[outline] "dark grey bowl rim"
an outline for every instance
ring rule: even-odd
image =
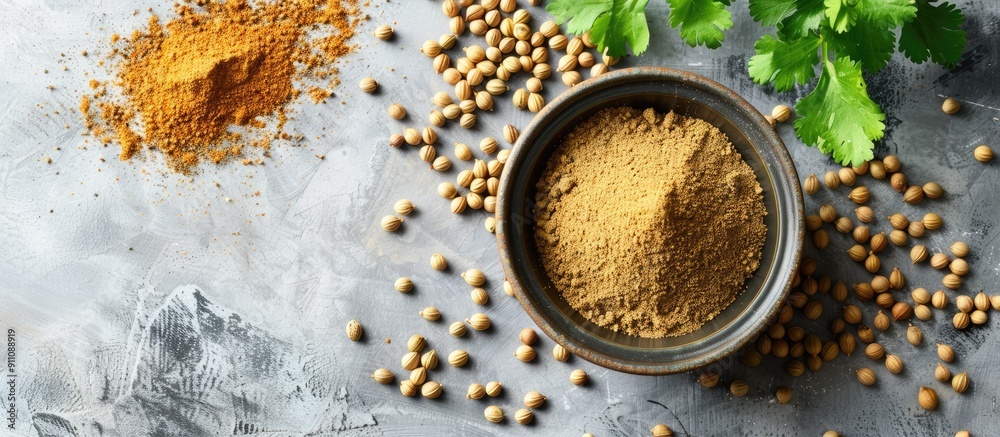
[[[498,246],[505,274],[517,298],[528,314],[545,334],[574,354],[602,367],[629,373],[654,375],[684,372],[710,364],[739,350],[765,329],[768,323],[779,310],[788,294],[801,256],[804,233],[804,207],[795,167],[781,139],[760,112],[733,91],[710,79],[685,71],[663,67],[636,67],[619,70],[586,80],[560,95],[539,112],[522,132],[507,161],[500,182],[496,209]],[[574,337],[580,330],[566,334],[549,323],[548,318],[569,319],[559,311],[542,311],[530,294],[545,295],[541,290],[527,290],[514,263],[515,257],[511,252],[510,238],[520,235],[510,229],[511,222],[508,218],[513,200],[510,192],[524,160],[526,147],[543,147],[547,145],[529,145],[555,115],[572,106],[582,98],[606,88],[643,81],[680,83],[708,93],[752,120],[752,127],[766,138],[766,144],[749,144],[759,153],[762,147],[768,147],[774,162],[762,160],[771,170],[766,173],[775,189],[775,196],[778,200],[779,248],[765,282],[773,286],[764,288],[728,326],[740,321],[744,327],[722,339],[721,330],[709,335],[708,347],[693,356],[667,362],[641,362],[624,356],[636,353],[627,346],[620,346],[621,354],[600,352],[587,347]]]

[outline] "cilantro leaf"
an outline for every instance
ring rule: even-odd
[[[912,0],[859,0],[857,9],[861,11],[861,15],[869,20],[871,24],[879,27],[888,29],[898,27],[904,23],[912,20],[916,13],[917,9]]]
[[[824,37],[831,42],[831,46],[839,56],[846,56],[859,62],[864,69],[871,73],[875,73],[887,65],[895,49],[895,34],[887,28],[878,26],[866,19],[861,19],[858,24],[847,31],[839,34],[834,32],[823,32]]]
[[[749,73],[755,82],[760,84],[773,83],[777,91],[786,91],[792,88],[796,83],[807,84],[815,77],[815,65],[819,62],[818,51],[821,41],[818,36],[813,35],[788,43],[765,34],[753,45],[757,53],[749,60],[748,67]]]
[[[794,11],[796,7],[796,0],[750,0],[749,5],[750,14],[755,21],[759,21],[762,26],[774,26]]]
[[[725,4],[717,0],[667,0],[671,7],[669,18],[669,25],[674,28],[679,28],[680,36],[692,47],[702,44],[709,48],[719,48],[724,38],[723,31],[733,26],[730,12],[725,9]]]
[[[856,8],[858,0],[824,0],[824,4],[826,9],[825,13],[829,21],[829,27],[838,33],[842,33],[846,31],[856,24],[859,12]]]
[[[796,0],[796,10],[790,15],[782,20],[778,26],[778,34],[781,39],[786,40],[792,40],[802,38],[811,34],[815,34],[821,23],[825,17],[825,10],[824,0]]]
[[[605,48],[610,56],[621,56],[625,54],[626,41],[635,54],[640,54],[646,50],[649,40],[649,33],[644,8],[649,0],[615,0],[613,11],[619,11],[599,16],[591,29],[591,40],[598,45],[599,51],[604,52]]]
[[[579,35],[590,31],[591,40],[598,45],[598,50],[611,56],[621,56],[627,53],[626,45],[631,46],[633,52],[637,55],[645,51],[649,41],[649,31],[644,10],[649,0],[554,0],[545,7],[555,18],[558,24],[566,23],[566,32]]]
[[[566,24],[566,32],[575,35],[580,35],[590,30],[598,17],[604,14],[611,12],[614,2],[611,0],[553,0],[546,6],[546,10],[553,15],[557,24]]]
[[[836,161],[844,165],[858,165],[873,158],[873,141],[881,138],[884,133],[884,116],[877,104],[869,98],[859,64],[848,58],[842,57],[832,61],[825,61],[821,76],[816,87],[811,93],[796,104],[796,111],[801,117],[794,122],[796,133],[805,143],[817,146],[824,153],[831,153]]]
[[[938,5],[932,5],[926,0],[917,0],[915,18],[910,22],[903,24],[900,35],[899,48],[909,59],[918,64],[922,63],[930,59],[934,62],[949,68],[953,67],[961,57],[966,41],[966,33],[959,28],[964,20],[963,14],[950,3],[942,3]]]

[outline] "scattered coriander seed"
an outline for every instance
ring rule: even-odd
[[[974,305],[977,310],[984,311],[989,311],[991,304],[990,298],[985,293],[981,291],[975,296],[974,301]]]
[[[906,231],[909,235],[915,238],[922,238],[925,234],[925,229],[924,224],[918,221],[914,221],[909,224]]]
[[[390,39],[393,35],[393,28],[388,25],[383,24],[378,26],[373,33],[375,37],[381,40],[386,40]]]
[[[829,223],[833,223],[837,218],[837,213],[834,207],[828,204],[825,204],[820,207],[819,214],[820,219],[824,222]]]
[[[575,385],[581,386],[587,384],[589,377],[587,373],[581,369],[576,369],[571,372],[570,377],[570,382]]]
[[[969,246],[965,243],[960,241],[954,243],[950,246],[950,250],[953,255],[959,258],[963,258],[968,255],[969,251]]]
[[[810,195],[815,194],[819,189],[819,181],[815,174],[811,173],[805,180],[803,184],[803,188],[806,193]]]
[[[927,230],[936,230],[941,227],[943,223],[941,217],[937,214],[932,212],[924,215],[922,222]]]
[[[862,206],[855,209],[856,216],[860,222],[865,223],[871,223],[874,219],[874,212],[870,207],[866,206]]]
[[[485,305],[489,300],[489,296],[487,292],[482,288],[476,287],[470,293],[470,297],[472,301],[478,305]]]
[[[881,232],[872,236],[869,243],[871,251],[872,252],[877,254],[886,248],[888,243],[888,239],[885,234]]]
[[[388,107],[388,115],[392,118],[397,120],[401,120],[406,117],[407,114],[405,108],[401,105],[397,103],[394,103]]]
[[[933,318],[933,314],[930,308],[927,305],[919,304],[914,307],[914,315],[919,319],[923,321],[927,321]]]
[[[892,215],[888,217],[890,225],[896,229],[901,229],[899,230],[905,229],[909,226],[910,222],[907,217],[902,214],[897,213]]]
[[[485,276],[480,269],[472,268],[462,273],[461,276],[468,284],[474,287],[478,287],[484,284],[486,280]]]
[[[466,325],[461,321],[457,321],[452,323],[449,327],[449,334],[455,337],[460,337],[464,336],[467,331]]]
[[[946,294],[943,290],[937,290],[932,296],[932,301],[931,299],[932,304],[935,308],[942,309],[946,307],[948,303],[948,298]]]
[[[962,372],[957,374],[952,378],[951,383],[953,390],[957,393],[964,393],[969,387],[970,381],[967,372]]]
[[[477,120],[477,116],[473,113],[465,113],[460,118],[460,126],[467,129],[470,129],[475,126]]]
[[[824,184],[827,188],[836,190],[840,186],[841,182],[840,178],[836,172],[832,171],[827,171],[824,176]]]
[[[439,271],[443,271],[447,269],[448,265],[446,260],[443,255],[439,254],[440,253],[436,253],[432,255],[430,261],[430,265],[432,269]]]
[[[484,225],[488,232],[493,233],[495,233],[496,227],[496,219],[493,217],[487,217],[484,222]]]
[[[503,288],[504,292],[509,296],[514,297],[514,291],[512,286],[509,281],[505,279],[504,281]]]
[[[502,384],[497,381],[492,381],[487,383],[485,387],[485,393],[490,397],[496,397],[500,395],[502,391]]]
[[[854,229],[853,223],[849,217],[843,216],[836,219],[835,226],[838,231],[843,234],[846,234],[850,232]]]
[[[865,261],[865,269],[871,273],[875,273],[879,271],[880,267],[880,260],[873,252],[869,252],[869,254]]]
[[[347,324],[346,331],[348,336],[351,341],[358,341],[361,337],[363,333],[363,329],[360,323],[356,320],[352,320]]]
[[[404,293],[408,293],[413,290],[414,286],[412,282],[409,278],[405,277],[401,277],[396,280],[394,284],[394,288],[399,292]]]
[[[901,230],[895,229],[889,233],[889,239],[894,245],[899,246],[905,246],[908,242],[909,237],[908,237],[907,233]]]
[[[838,175],[842,184],[846,186],[853,186],[856,181],[857,175],[851,168],[845,167],[838,170]]]
[[[426,345],[426,339],[422,336],[418,334],[413,334],[408,340],[407,344],[407,348],[412,352],[416,352],[418,353],[422,351]]]
[[[466,209],[467,205],[466,197],[460,196],[452,199],[451,209],[453,213],[457,214],[461,214]]]
[[[395,203],[393,208],[396,213],[402,215],[409,215],[415,208],[411,201],[407,199],[400,199]]]
[[[427,373],[427,369],[423,367],[419,367],[412,370],[409,377],[409,380],[418,386],[424,384],[426,381]]]
[[[473,154],[470,147],[465,144],[456,142],[454,145],[454,153],[456,158],[462,161],[468,161],[474,158]]]
[[[503,421],[504,417],[504,413],[499,407],[490,405],[484,411],[484,415],[488,421],[494,423],[498,423]]]
[[[381,384],[386,384],[390,383],[394,378],[394,374],[389,370],[384,368],[380,368],[375,370],[371,376],[372,379]]]
[[[815,231],[821,228],[823,223],[821,218],[817,213],[812,215],[806,216],[805,221],[806,226],[807,230],[811,231]]]
[[[529,409],[520,408],[515,413],[514,419],[516,423],[524,425],[531,423],[533,419],[533,414]]]
[[[942,285],[950,289],[957,289],[961,287],[963,283],[961,276],[952,273],[945,275],[942,279]]]
[[[949,369],[942,364],[938,363],[935,369],[934,375],[937,380],[941,382],[947,382],[951,379],[952,375]]]
[[[428,370],[433,370],[437,367],[439,363],[439,359],[435,350],[433,349],[423,353],[420,358],[420,365]]]
[[[566,362],[569,358],[569,352],[562,346],[558,344],[554,345],[552,354],[555,359],[560,362]]]
[[[435,158],[432,163],[432,168],[436,171],[445,172],[451,169],[452,165],[451,160],[446,156],[441,155]]]
[[[902,173],[893,173],[890,179],[890,184],[894,190],[900,193],[904,193],[908,187],[907,182],[906,176]]]
[[[420,148],[420,156],[422,160],[429,163],[433,163],[436,157],[436,148],[432,145],[427,144]]]
[[[410,145],[415,146],[419,145],[421,142],[421,136],[419,131],[413,128],[406,128],[403,135],[405,142]]]
[[[524,396],[523,401],[524,405],[529,408],[538,408],[542,406],[547,399],[544,395],[536,391],[530,391]]]
[[[819,229],[813,233],[813,243],[816,248],[820,250],[824,250],[828,246],[829,242],[829,236],[827,232],[823,229]]]
[[[959,430],[955,435],[955,437],[971,437],[971,435],[969,431],[967,430]]]
[[[398,148],[402,146],[406,141],[404,136],[400,134],[392,134],[389,141],[389,145],[394,148]]]
[[[704,388],[711,388],[715,387],[718,383],[720,379],[719,374],[714,371],[707,371],[700,374],[698,379],[698,383]]]
[[[736,380],[731,383],[729,388],[731,393],[735,396],[740,397],[745,396],[749,391],[749,387],[746,381],[742,380]]]
[[[842,437],[842,435],[837,431],[832,429],[825,432],[822,437]]]
[[[852,235],[856,242],[860,244],[866,243],[870,238],[870,229],[866,226],[858,226],[852,231]]]
[[[947,97],[942,104],[942,111],[947,114],[951,115],[956,113],[961,109],[961,104],[958,100],[951,97]]]
[[[382,229],[388,232],[394,232],[400,228],[403,221],[403,219],[392,215],[387,215],[382,218],[381,223]]]
[[[867,386],[871,386],[875,384],[877,380],[875,373],[871,369],[864,367],[857,369],[856,374],[858,381]]]
[[[487,329],[491,326],[491,322],[488,316],[484,314],[480,313],[476,313],[469,318],[464,321],[474,329],[478,331],[483,331]]]
[[[956,299],[956,305],[957,309],[961,312],[966,313],[972,312],[975,308],[975,304],[973,298],[965,295],[959,295]]]
[[[874,178],[880,180],[884,179],[887,175],[886,171],[882,162],[878,160],[874,160],[869,162],[869,174]]]
[[[520,331],[519,336],[519,340],[525,345],[529,346],[534,344],[537,340],[537,333],[531,328],[525,328]]]
[[[416,368],[420,366],[420,355],[416,352],[408,352],[402,357],[401,361],[402,367],[406,370],[411,371]]]
[[[481,385],[477,383],[473,383],[468,387],[467,394],[467,398],[476,400],[480,399],[484,397],[486,393],[485,388]]]
[[[874,342],[874,332],[867,325],[859,324],[857,330],[858,338],[866,343],[870,343]]]
[[[984,163],[991,161],[994,157],[994,153],[990,147],[986,145],[979,145],[974,151],[974,158],[978,161]]]
[[[771,112],[771,116],[778,122],[783,122],[787,121],[790,117],[792,113],[791,108],[786,105],[778,105],[773,108]]]
[[[858,186],[851,191],[849,195],[849,199],[857,204],[862,204],[867,202],[871,198],[870,193],[867,187],[863,186]]]
[[[878,360],[883,358],[885,354],[884,348],[880,344],[876,343],[871,343],[866,346],[865,353],[866,357],[872,360]]]
[[[462,350],[455,350],[449,354],[448,359],[449,364],[453,367],[462,367],[467,364],[469,359],[469,355],[466,351]]]
[[[964,276],[968,274],[970,270],[968,264],[963,258],[957,258],[948,265],[950,271],[954,274],[960,276]]]
[[[939,358],[945,362],[950,362],[954,361],[955,357],[955,353],[953,349],[949,346],[944,344],[937,344],[937,351]]]
[[[905,278],[901,272],[898,267],[894,267],[889,277],[889,282],[890,288],[898,290],[903,288],[905,284]]]
[[[519,360],[523,362],[529,362],[533,361],[536,355],[535,351],[530,345],[523,344],[518,347],[514,353],[514,356]]]
[[[941,198],[944,194],[943,189],[938,183],[934,182],[926,182],[922,187],[924,194],[927,198],[934,199]]]
[[[851,247],[847,252],[851,259],[857,262],[861,262],[867,259],[868,255],[864,247],[859,244]]]
[[[902,372],[904,367],[903,361],[897,356],[892,354],[888,354],[885,358],[885,364],[888,371],[894,374],[898,374]]]
[[[979,310],[974,310],[969,316],[971,323],[975,325],[982,325],[988,322],[988,315],[985,311]]]
[[[512,98],[512,102],[515,108],[522,110],[527,108],[528,102],[529,91],[519,88],[513,93]]]
[[[921,407],[928,411],[937,409],[938,404],[938,397],[936,393],[933,389],[926,387],[920,387],[918,394],[918,402]]]
[[[945,254],[941,253],[938,253],[930,257],[930,265],[934,268],[939,270],[944,268],[948,266],[951,261],[949,257]]]
[[[672,437],[673,433],[671,429],[664,424],[657,424],[651,429],[651,433],[652,437]]]
[[[928,259],[929,252],[925,245],[914,245],[911,249],[910,253],[910,257],[913,265],[914,264],[920,263]]]
[[[400,390],[403,396],[410,397],[415,396],[418,390],[417,386],[407,379],[405,380],[401,380],[400,385]]]
[[[421,394],[426,398],[430,399],[434,399],[439,398],[443,391],[442,385],[435,381],[426,381],[421,387]]]
[[[921,202],[924,198],[924,194],[923,190],[920,186],[914,185],[907,188],[903,195],[903,202],[910,204],[917,204]]]
[[[852,169],[857,175],[864,175],[868,172],[869,166],[869,162],[865,161],[861,165],[857,166],[853,166]]]
[[[359,86],[362,91],[366,93],[372,93],[376,91],[378,87],[378,83],[374,79],[370,77],[366,77],[360,81]]]
[[[439,320],[441,316],[440,312],[435,306],[429,306],[419,312],[419,315],[425,319],[433,322]]]

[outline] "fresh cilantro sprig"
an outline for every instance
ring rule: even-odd
[[[567,33],[579,35],[589,31],[591,39],[602,53],[616,57],[625,55],[629,46],[635,55],[645,52],[649,41],[649,32],[645,10],[648,0],[552,0],[545,8],[555,17],[558,24],[566,24]],[[679,29],[680,35],[690,46],[704,45],[711,48],[719,48],[724,38],[723,32],[733,26],[730,12],[724,8],[729,5],[730,0],[666,0],[672,9],[669,18],[670,27]]]
[[[951,68],[960,60],[966,41],[966,33],[960,29],[965,17],[953,4],[936,0],[749,0],[750,16],[764,27],[776,27],[775,35],[765,34],[754,44],[755,54],[748,63],[749,75],[758,84],[772,84],[777,91],[788,91],[799,85],[808,85],[818,78],[812,91],[796,104],[795,132],[804,142],[819,149],[843,165],[858,165],[873,158],[874,141],[883,138],[885,114],[869,96],[862,72],[876,73],[888,64],[896,48],[914,63],[929,61]],[[641,54],[648,46],[649,34],[644,10],[648,0],[552,0],[547,8],[560,24],[566,23],[567,33],[580,34],[588,31],[600,50],[612,56],[624,55],[630,46],[634,54]],[[733,26],[727,0],[666,0],[671,7],[669,23],[689,45],[716,48],[724,41],[724,31]]]
[[[756,53],[748,62],[748,70],[755,83],[773,84],[777,91],[786,91],[796,86],[811,83],[818,65],[819,79],[814,89],[796,104],[797,119],[793,122],[797,135],[805,142],[834,157],[837,162],[846,165],[858,165],[873,158],[874,141],[883,138],[885,114],[869,96],[861,71],[877,72],[887,65],[896,48],[896,29],[900,28],[898,45],[904,55],[918,64],[929,59],[950,68],[960,59],[965,43],[965,33],[959,28],[965,17],[950,3],[932,5],[930,0],[749,0],[751,16],[763,25],[777,27],[776,36],[764,35],[755,44]]]

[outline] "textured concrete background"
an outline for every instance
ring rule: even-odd
[[[16,330],[16,429],[13,435],[330,435],[580,435],[587,430],[599,436],[643,435],[657,422],[667,423],[680,435],[814,436],[834,427],[849,435],[949,435],[966,427],[978,435],[1000,435],[996,403],[1000,344],[995,313],[987,325],[958,333],[949,325],[953,307],[922,323],[927,345],[915,348],[906,343],[899,323],[878,339],[906,362],[906,371],[896,377],[858,353],[826,364],[821,372],[792,379],[783,372],[783,360],[768,359],[763,367],[747,369],[732,357],[714,365],[726,381],[745,377],[752,387],[748,396],[735,399],[723,389],[701,390],[694,374],[644,378],[607,371],[577,359],[562,364],[550,358],[551,340],[540,341],[538,362],[523,365],[512,357],[519,329],[532,324],[515,300],[504,295],[493,235],[483,229],[484,212],[454,216],[434,188],[457,173],[439,174],[427,169],[414,150],[391,150],[384,141],[405,125],[386,118],[384,109],[395,100],[411,111],[405,126],[424,126],[433,92],[449,89],[417,50],[421,42],[444,33],[448,25],[436,1],[397,1],[373,5],[359,51],[342,64],[344,85],[327,105],[303,104],[289,127],[310,139],[301,146],[278,146],[263,166],[203,167],[197,176],[169,175],[155,155],[143,162],[119,163],[116,150],[85,143],[76,107],[86,79],[105,75],[95,64],[111,32],[127,33],[147,20],[146,7],[165,14],[170,2],[0,0],[0,175],[2,182],[0,225],[0,328]],[[881,218],[898,211],[913,216],[933,209],[947,224],[921,241],[936,251],[959,239],[970,243],[972,272],[962,292],[998,294],[1000,198],[996,165],[973,162],[971,149],[984,142],[998,148],[1000,5],[982,0],[959,2],[968,17],[968,60],[951,72],[932,65],[914,65],[897,56],[884,72],[868,79],[871,92],[887,113],[890,133],[880,152],[900,155],[910,181],[938,180],[948,195],[916,207],[905,205],[887,183],[867,179]],[[649,10],[653,45],[649,53],[621,65],[664,65],[701,73],[738,91],[761,110],[792,101],[802,93],[777,94],[750,81],[744,67],[761,29],[747,17],[745,0],[734,3],[736,25],[720,50],[689,49],[666,24],[664,2],[652,1]],[[399,362],[411,333],[422,333],[442,356],[459,347],[471,353],[470,365],[460,370],[444,366],[429,376],[446,387],[442,399],[403,398],[395,385],[376,385],[367,375],[384,365],[405,378]],[[478,311],[457,273],[473,266],[487,272],[491,303],[483,310],[495,321],[493,330],[456,339],[447,335],[447,324]],[[499,136],[503,124],[527,125],[531,113],[512,111],[507,94],[472,132],[452,126],[441,130],[441,144]],[[970,372],[973,389],[961,396],[933,380],[934,342],[950,342],[960,356],[951,368]],[[502,406],[510,418],[529,389],[550,397],[531,426],[486,423],[481,412],[490,403]],[[830,230],[833,241],[819,270],[851,285],[868,275],[844,255],[849,239]],[[889,248],[882,265],[904,267],[910,285],[939,289],[940,273],[925,266],[909,267],[908,250]],[[833,168],[830,160],[801,144],[786,124],[779,128],[803,176]],[[378,221],[402,197],[413,199],[419,209],[396,235],[380,231]],[[503,381],[506,394],[490,402],[465,400],[469,382]],[[828,201],[843,212],[850,209],[844,189],[805,199],[809,211]],[[915,402],[919,385],[938,388],[940,411],[926,413]],[[366,32],[380,23],[396,23],[397,39],[378,43]],[[852,370],[871,365],[881,378],[876,387],[860,387]],[[942,94],[963,100],[963,112],[950,118],[939,111]],[[367,328],[363,342],[348,342],[343,327],[354,318]],[[444,274],[430,270],[426,262],[433,252],[445,254],[453,268]],[[366,75],[384,84],[379,95],[363,95],[354,85]],[[590,372],[593,383],[583,388],[570,385],[567,375],[577,366]],[[392,282],[401,275],[411,276],[418,288],[407,296],[393,291]],[[440,307],[444,321],[429,324],[416,313],[428,304]],[[772,393],[779,384],[794,388],[792,403],[779,406]],[[837,307],[826,299],[827,316],[804,326],[823,329]],[[564,88],[552,79],[545,94],[550,99]],[[869,326],[875,305],[862,304]],[[884,218],[874,228],[888,230]]]

